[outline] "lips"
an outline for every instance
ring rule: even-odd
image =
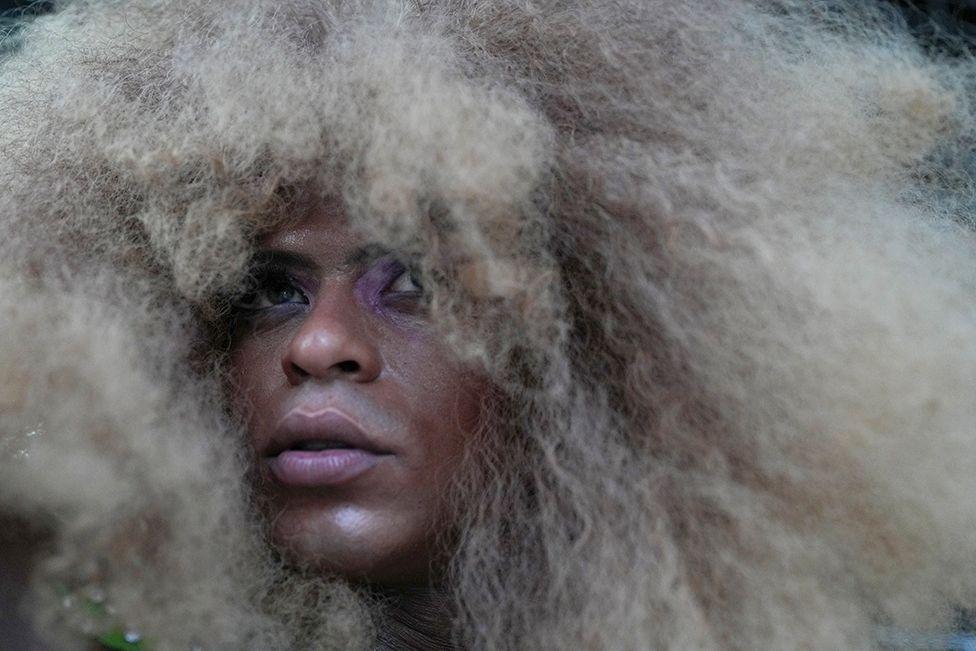
[[[354,479],[372,468],[390,454],[377,446],[358,424],[334,407],[316,411],[292,410],[280,421],[265,452],[265,461],[272,476],[281,484],[294,487],[323,487],[341,484]]]

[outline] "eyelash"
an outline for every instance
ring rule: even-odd
[[[391,279],[382,290],[389,293],[390,288],[395,287],[400,279],[406,277],[415,288],[415,289],[397,291],[391,293],[394,295],[408,297],[421,296],[424,292],[424,288],[416,276],[415,271],[408,266],[398,260],[394,260],[391,270]]]
[[[246,314],[256,314],[287,305],[308,305],[311,301],[299,282],[284,268],[276,265],[266,265],[252,274],[252,282],[249,289],[233,302],[234,311]],[[397,260],[393,260],[390,280],[384,286],[381,292],[395,298],[410,299],[422,297],[424,293],[423,287],[411,269]],[[278,301],[271,299],[260,302],[261,298],[267,299],[270,293],[284,288],[290,291],[289,298],[299,295],[299,300],[284,300]],[[405,276],[416,289],[390,291]]]
[[[285,269],[274,266],[265,266],[252,274],[252,281],[248,290],[233,302],[236,310],[246,313],[255,313],[270,309],[287,304],[309,304],[310,300],[298,283]],[[298,301],[285,300],[278,302],[270,299],[264,304],[257,304],[260,297],[267,298],[271,291],[283,288],[291,289],[291,296],[298,294],[302,299]]]

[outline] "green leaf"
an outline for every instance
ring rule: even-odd
[[[113,651],[147,651],[147,648],[142,640],[134,642],[130,642],[125,639],[125,633],[119,629],[115,629],[98,637],[97,641],[107,649]]]

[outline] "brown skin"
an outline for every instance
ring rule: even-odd
[[[321,204],[261,240],[258,254],[276,259],[276,270],[260,277],[254,290],[237,303],[243,318],[235,333],[230,360],[234,406],[246,420],[274,540],[293,561],[385,589],[413,591],[436,582],[442,558],[439,546],[451,537],[444,496],[458,469],[470,435],[482,420],[483,378],[456,360],[434,331],[425,311],[422,290],[391,254],[363,246],[367,244],[332,204]],[[283,486],[267,468],[277,425],[289,410],[335,407],[354,419],[383,454],[378,464],[340,485],[303,487]]]

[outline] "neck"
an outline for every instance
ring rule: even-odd
[[[457,649],[451,640],[453,614],[449,598],[442,591],[430,586],[419,587],[413,586],[398,589],[386,588],[381,590],[379,594],[386,604],[385,616],[379,630],[378,649],[382,651],[397,649],[424,650],[450,650]]]

